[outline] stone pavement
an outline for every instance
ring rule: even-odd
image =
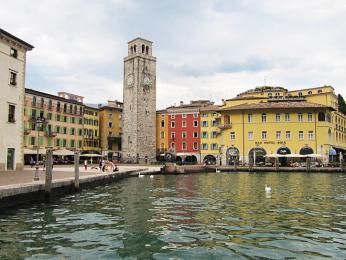
[[[34,178],[35,171],[35,167],[31,168],[26,166],[23,171],[18,171],[0,172],[0,190],[1,186],[5,186],[19,184],[24,184],[35,183]],[[74,165],[64,166],[54,166],[53,171],[53,180],[65,179],[74,177]],[[146,172],[154,172],[160,170],[160,166],[130,165],[118,165],[119,171],[120,172],[130,171],[135,170],[147,169]],[[80,167],[80,177],[85,176],[94,176],[102,172],[97,169],[92,169],[89,166],[87,171],[84,170],[84,167]],[[45,181],[45,173],[43,170],[41,164],[39,174],[40,181]]]

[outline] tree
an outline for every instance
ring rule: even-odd
[[[340,94],[338,94],[338,101],[339,111],[346,115],[346,103],[342,95]]]

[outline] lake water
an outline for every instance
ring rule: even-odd
[[[189,175],[155,176],[155,178],[129,178],[116,183],[83,191],[78,194],[68,195],[49,204],[38,204],[19,209],[12,209],[0,213],[0,259],[188,259],[250,259],[262,257],[268,259],[322,259],[326,257],[333,259],[346,259],[346,174],[300,173],[205,173]],[[264,193],[265,183],[272,187],[272,194]]]

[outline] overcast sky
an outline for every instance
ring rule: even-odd
[[[268,85],[279,86],[293,89],[332,85],[337,92],[346,96],[346,0],[292,0],[288,1],[266,0],[97,0],[13,0],[2,2],[0,8],[0,27],[35,46],[34,50],[28,54],[26,87],[54,94],[59,91],[65,91],[85,96],[86,103],[104,103],[110,99],[122,100],[123,64],[123,57],[127,55],[127,42],[136,37],[141,36],[154,42],[153,55],[157,57],[157,107],[162,108],[182,101],[186,102],[196,99],[210,99],[218,103],[224,98],[230,98],[245,90],[264,85],[264,77]]]

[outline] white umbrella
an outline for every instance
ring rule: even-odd
[[[30,149],[24,148],[24,154],[29,154],[33,155],[37,154],[37,149]],[[40,150],[39,148],[39,154],[46,154],[46,150],[45,148],[41,148]]]
[[[83,157],[104,157],[102,155],[96,154],[83,154],[79,156]]]
[[[263,157],[272,158],[276,158],[283,157],[286,155],[276,154],[268,154]]]

